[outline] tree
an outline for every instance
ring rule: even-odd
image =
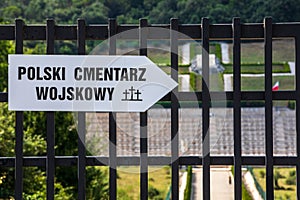
[[[160,1],[155,8],[153,8],[151,12],[149,14],[149,19],[150,23],[159,23],[157,24],[166,23],[170,23],[170,18],[174,17],[174,18],[178,17],[177,6],[177,5],[176,1],[170,0],[166,0],[164,1]]]
[[[107,17],[106,17],[108,12],[107,8],[101,3],[97,1],[84,8],[80,16],[81,17],[85,19],[87,23],[92,24],[92,23],[97,24],[106,23],[107,21]]]

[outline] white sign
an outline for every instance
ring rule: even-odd
[[[8,95],[9,109],[19,111],[102,111],[125,112],[142,112],[148,109],[170,91],[178,85],[174,81],[150,60],[144,56],[101,56],[91,55],[87,56],[71,55],[9,55],[9,84]]]

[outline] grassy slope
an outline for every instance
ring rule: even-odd
[[[118,177],[119,177],[117,181],[118,186],[118,190],[126,191],[126,193],[129,197],[129,199],[135,200],[139,199],[140,180],[138,179],[140,178],[139,173],[139,167],[120,167],[118,170]],[[160,191],[160,196],[164,199],[167,194],[168,190],[170,186],[171,177],[170,176],[170,168],[167,166],[163,167],[149,167],[149,185],[151,185]],[[121,198],[117,197],[119,198],[117,199],[123,199]]]
[[[296,185],[286,185],[285,182],[286,178],[282,178],[284,179],[279,179],[279,186],[282,187],[287,188],[284,190],[275,190],[275,199],[280,199],[281,196],[283,198],[281,199],[286,199],[286,195],[290,196],[290,200],[296,200]],[[266,190],[266,186],[265,183],[266,181],[265,176],[263,179],[260,175],[260,171],[263,171],[265,174],[265,168],[253,168],[253,171],[256,179],[264,191]],[[282,176],[288,177],[290,171],[295,170],[295,168],[277,168],[276,170],[278,170]]]
[[[242,182],[242,200],[252,200],[252,198],[248,191],[247,190],[244,184],[244,182]],[[234,175],[234,166],[232,166],[231,169],[232,174]]]

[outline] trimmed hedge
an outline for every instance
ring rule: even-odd
[[[241,66],[241,73],[252,74],[259,74],[264,73],[264,69],[265,69],[264,63],[242,63]],[[288,73],[291,71],[287,62],[277,62],[279,63],[274,63],[272,64],[273,66],[272,72],[275,73]],[[222,65],[225,69],[223,73],[228,74],[234,73],[233,72],[233,64],[231,63],[227,64],[222,64]]]
[[[190,72],[190,86],[193,92],[194,91],[198,91],[202,90],[202,76],[194,72]]]
[[[221,62],[222,60],[221,45],[220,43],[215,43],[215,55]]]

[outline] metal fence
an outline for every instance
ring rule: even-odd
[[[179,121],[179,102],[193,100],[194,92],[179,92],[177,88],[163,98],[162,100],[171,102],[171,130],[170,134],[171,148],[171,156],[148,156],[147,123],[147,112],[140,113],[140,156],[134,157],[117,157],[116,152],[117,138],[116,119],[117,113],[109,113],[109,157],[86,156],[85,142],[84,138],[86,117],[84,112],[78,113],[78,156],[56,156],[54,148],[55,144],[55,112],[47,112],[47,156],[27,157],[23,156],[24,129],[23,124],[23,112],[16,112],[16,123],[15,132],[16,136],[15,157],[0,157],[0,167],[10,167],[15,168],[15,199],[22,199],[23,185],[23,168],[30,166],[41,166],[46,168],[47,182],[47,199],[54,199],[55,187],[54,188],[55,170],[56,166],[77,166],[78,172],[78,199],[85,199],[86,177],[85,171],[87,166],[101,166],[109,162],[109,199],[117,199],[117,166],[128,165],[140,165],[140,199],[148,199],[148,174],[147,170],[149,165],[167,165],[171,163],[171,193],[172,199],[179,199],[179,165],[203,165],[203,199],[210,199],[210,165],[234,165],[234,193],[235,199],[242,199],[242,174],[241,169],[242,165],[264,165],[266,169],[266,199],[274,199],[273,170],[274,166],[296,166],[297,178],[297,183],[300,183],[300,139],[298,135],[300,131],[300,76],[300,55],[299,51],[300,43],[300,23],[283,23],[273,24],[271,18],[265,18],[264,23],[252,24],[241,24],[239,18],[234,18],[231,24],[210,24],[208,18],[203,18],[200,24],[180,24],[178,19],[171,19],[170,24],[160,25],[148,24],[146,19],[141,19],[139,25],[118,25],[116,21],[112,19],[103,25],[86,25],[84,20],[78,20],[78,25],[56,25],[54,20],[47,20],[47,25],[27,25],[21,20],[16,20],[14,25],[0,25],[0,40],[14,40],[16,53],[22,55],[24,40],[46,40],[47,46],[47,54],[54,54],[54,42],[58,40],[76,40],[78,45],[78,54],[86,54],[85,43],[89,40],[106,40],[119,33],[133,29],[138,30],[130,37],[139,41],[140,55],[147,55],[147,39],[165,39],[170,41],[171,49],[170,59],[171,63],[171,77],[178,82],[178,41],[184,38],[172,30],[182,33],[195,40],[201,41],[203,50],[202,59],[202,92],[195,92],[198,100],[202,102],[202,157],[194,156],[179,156],[179,143],[178,139]],[[224,92],[215,92],[209,91],[209,48],[210,40],[228,40],[233,42],[233,92],[226,92],[227,100],[233,101],[234,116],[234,156],[210,156],[209,128],[210,118],[210,99],[216,98]],[[265,100],[265,156],[242,156],[241,139],[241,100]],[[273,156],[273,129],[272,125],[273,119],[272,102],[276,100],[296,100],[296,109],[297,157]],[[295,38],[296,78],[295,90],[272,92],[272,42],[273,38]],[[265,91],[241,91],[241,40],[264,40],[265,76]],[[141,27],[157,27],[169,29],[171,34],[162,34],[158,32],[147,32]],[[116,54],[116,39],[109,39],[109,54]],[[0,102],[8,102],[8,93],[0,93]],[[300,184],[297,184],[297,198],[300,199]]]

